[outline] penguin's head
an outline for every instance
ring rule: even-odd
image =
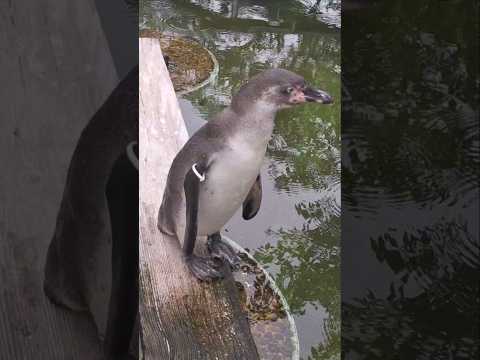
[[[306,83],[303,77],[290,71],[283,69],[270,69],[262,72],[253,77],[250,81],[243,86],[233,100],[233,102],[241,103],[249,102],[260,103],[267,107],[271,107],[277,110],[311,102],[322,104],[331,104],[334,100],[328,93],[322,90],[312,88]]]

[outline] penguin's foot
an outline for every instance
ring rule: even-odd
[[[184,258],[189,269],[196,278],[202,281],[211,281],[223,278],[223,274],[218,270],[218,265],[213,258],[202,257],[194,255],[189,256]]]
[[[235,250],[229,245],[222,241],[220,235],[215,234],[208,237],[207,246],[209,252],[213,258],[218,259],[222,261],[226,261],[234,270],[238,268],[240,264],[240,259]]]

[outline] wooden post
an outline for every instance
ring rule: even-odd
[[[225,280],[211,284],[201,283],[192,276],[182,261],[179,239],[162,234],[157,228],[157,217],[169,168],[173,158],[187,140],[187,132],[157,39],[141,38],[139,46],[140,58],[139,93],[139,146],[140,150],[139,163],[140,170],[139,195],[140,236],[139,240],[140,268],[140,306],[141,352],[145,359],[235,359],[256,360],[258,356],[245,313],[240,309],[236,287],[230,272]]]

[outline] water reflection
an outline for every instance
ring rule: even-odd
[[[478,357],[478,328],[470,319],[478,319],[478,270],[480,263],[478,237],[478,157],[479,153],[477,59],[476,32],[471,30],[476,20],[467,15],[476,9],[472,1],[450,2],[421,1],[413,7],[399,0],[372,8],[346,13],[343,19],[344,30],[343,73],[344,96],[342,147],[342,209],[343,269],[342,351],[347,359],[413,358],[418,359],[472,359]],[[448,25],[438,19],[452,19]]]
[[[143,26],[179,33],[195,38],[215,54],[220,64],[220,71],[214,83],[187,97],[206,119],[230,103],[231,95],[253,75],[268,67],[283,67],[301,74],[313,85],[326,90],[337,100],[333,106],[308,105],[297,109],[284,111],[278,116],[274,136],[268,147],[268,159],[262,171],[264,186],[264,200],[258,216],[246,223],[237,214],[228,225],[228,235],[252,251],[259,260],[268,267],[287,297],[295,317],[301,342],[302,359],[339,359],[340,332],[339,243],[340,232],[340,63],[339,11],[336,26],[320,20],[319,13],[309,11],[316,2],[290,1],[193,1],[166,1],[144,2],[141,20]],[[321,2],[320,7],[327,6],[327,2]]]
[[[300,13],[314,17],[324,23],[336,27],[340,27],[340,19],[341,1],[337,0],[307,0],[289,1],[283,0],[277,1],[247,0],[184,0],[184,2],[195,4],[206,10],[223,16],[229,18],[234,18],[255,20],[259,20],[267,22],[274,27],[286,21],[295,13]]]

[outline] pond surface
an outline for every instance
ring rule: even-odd
[[[184,113],[188,119],[189,131],[193,131],[203,121],[230,104],[232,94],[253,75],[268,67],[282,67],[301,74],[313,85],[329,92],[336,100],[330,107],[312,104],[279,112],[273,137],[268,146],[267,157],[262,170],[264,196],[261,209],[255,218],[247,222],[237,213],[226,227],[226,235],[245,247],[270,271],[289,302],[298,329],[302,359],[340,359],[340,83],[340,22],[339,1],[262,1],[211,1],[194,0],[190,1],[142,1],[140,8],[140,29],[158,29],[194,38],[215,54],[221,67],[215,81],[202,89],[187,95],[181,102]]]
[[[478,181],[479,177],[478,80],[478,15],[478,1],[451,1],[419,0],[414,3],[400,0],[368,2],[342,14],[342,170],[342,352],[345,360],[415,359],[419,360],[478,359],[479,271],[480,263]]]

